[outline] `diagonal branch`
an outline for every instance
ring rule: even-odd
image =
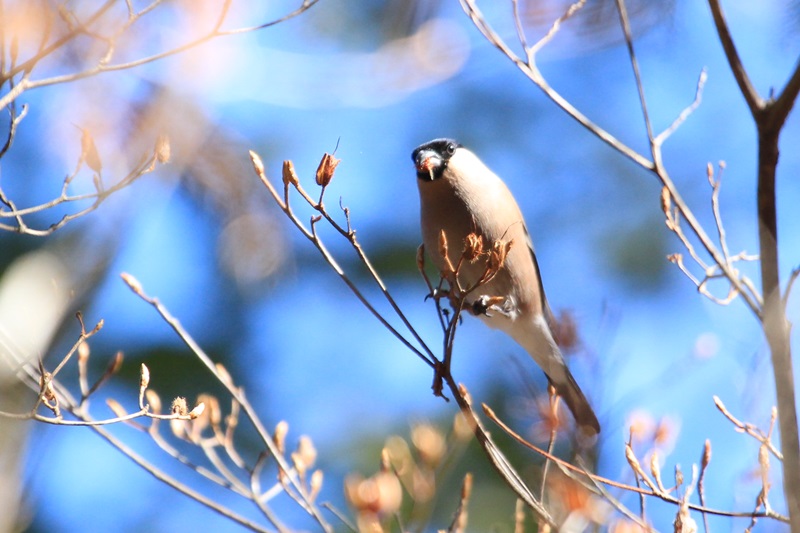
[[[730,32],[724,13],[720,4],[719,0],[708,0],[712,15],[718,35],[730,67],[741,92],[744,97],[751,112],[755,116],[763,110],[765,103],[754,87],[743,65]]]

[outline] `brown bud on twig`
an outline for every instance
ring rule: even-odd
[[[490,253],[489,262],[489,270],[496,273],[503,268],[507,255],[511,248],[514,240],[508,241],[497,240],[499,241],[494,242]]]
[[[276,426],[273,437],[273,441],[274,441],[277,447],[279,452],[283,455],[285,452],[285,439],[289,429],[287,421],[280,421]]]
[[[638,477],[644,480],[648,478],[647,477],[634,453],[630,444],[626,442],[625,451],[625,455],[626,459],[634,472]]]
[[[682,486],[684,482],[684,478],[682,470],[681,470],[679,465],[675,465],[675,484],[678,488]]]
[[[134,277],[126,272],[121,272],[120,276],[133,292],[140,296],[143,296],[143,290],[141,285],[139,281]]]
[[[252,163],[257,174],[262,178],[265,174],[265,168],[262,160],[258,154],[254,151],[250,149],[249,153]]]
[[[90,355],[90,348],[87,342],[81,342],[78,347],[78,359],[80,364],[84,364],[87,362]]]
[[[656,484],[658,488],[661,492],[665,492],[665,488],[662,481],[660,467],[657,452],[653,451],[650,461],[650,468],[651,474],[655,480]]]
[[[192,420],[196,419],[202,415],[204,413],[205,409],[205,405],[203,402],[199,402],[188,414],[188,415]]]
[[[432,468],[436,468],[445,454],[447,446],[444,437],[441,432],[428,423],[422,423],[414,426],[411,431],[411,440],[417,450],[422,461]]]
[[[464,257],[471,263],[475,262],[480,257],[484,250],[483,237],[475,233],[469,233],[465,240]]]
[[[314,502],[319,494],[321,490],[323,483],[323,473],[321,470],[317,470],[312,473],[310,481],[310,487],[309,494],[308,498],[310,502]]]
[[[667,219],[671,218],[672,201],[670,191],[665,185],[661,190],[660,200],[661,204],[661,208]]]
[[[218,377],[223,385],[232,386],[234,385],[232,378],[227,370],[222,363],[216,363],[215,367]]]
[[[291,185],[296,187],[299,183],[299,179],[297,175],[292,160],[284,160],[282,168],[282,177],[284,185]]]
[[[150,378],[150,373],[148,368],[145,364],[141,364],[140,375],[140,389],[145,389],[149,386]]]
[[[314,446],[313,442],[310,437],[304,435],[300,437],[297,449],[291,456],[293,462],[298,472],[302,475],[309,469],[313,467],[316,461],[317,455],[317,451]]]
[[[704,470],[707,468],[710,463],[711,457],[711,443],[709,439],[706,439],[701,460],[701,469]]]
[[[336,168],[341,160],[328,153],[325,153],[316,171],[316,183],[322,187],[327,187],[331,181]]]
[[[81,132],[81,159],[86,162],[88,167],[95,172],[100,173],[102,169],[102,163],[92,136],[87,129],[79,128]]]
[[[424,253],[424,244],[420,244],[417,250],[416,257],[416,261],[418,270],[423,271],[425,266]]]

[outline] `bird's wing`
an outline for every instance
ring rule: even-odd
[[[541,273],[532,240],[526,226],[523,225],[526,241],[535,270],[539,286],[539,294],[544,317],[552,333],[557,331],[555,316],[552,311],[546,298]]]

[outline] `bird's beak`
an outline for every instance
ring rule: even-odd
[[[415,164],[418,176],[422,179],[434,180],[434,171],[442,165],[442,159],[435,151],[429,150],[422,150],[416,154],[415,160]]]

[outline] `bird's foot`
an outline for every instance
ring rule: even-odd
[[[449,297],[449,291],[446,289],[438,288],[434,288],[431,293],[426,295],[424,299],[426,301],[431,298],[437,301],[442,298]]]
[[[489,317],[494,316],[488,311],[496,312],[504,316],[508,316],[509,314],[503,307],[506,301],[505,297],[482,295],[471,304],[471,310],[474,315],[479,316],[483,315]]]

